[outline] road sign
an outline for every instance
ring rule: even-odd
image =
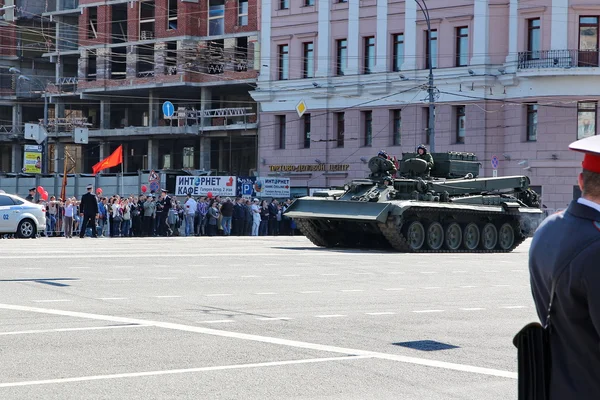
[[[74,131],[74,142],[77,143],[84,144],[88,144],[89,142],[89,129],[87,128],[75,128]]]
[[[299,117],[302,117],[305,112],[306,112],[307,108],[306,103],[302,100],[296,105],[296,110],[298,114]]]
[[[498,176],[497,169],[494,169],[493,172],[493,177],[497,177]]]
[[[242,184],[242,195],[245,196],[251,196],[253,191],[253,188],[251,183],[246,183]]]
[[[491,164],[494,169],[497,169],[499,165],[499,161],[498,157],[494,155],[491,160]]]
[[[169,118],[173,116],[174,114],[174,105],[169,101],[165,101],[162,106],[162,110],[165,118]]]

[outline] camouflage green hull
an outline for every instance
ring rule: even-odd
[[[377,202],[349,201],[307,197],[294,201],[285,213],[289,217],[293,218],[303,234],[317,246],[331,248],[335,247],[350,248],[385,249],[403,252],[510,252],[520,245],[527,237],[532,235],[545,216],[539,208],[523,207],[510,202],[505,205],[459,204],[409,200]]]

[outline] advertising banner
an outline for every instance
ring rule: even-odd
[[[24,163],[23,172],[25,173],[40,174],[42,171],[42,146],[34,145],[24,145],[24,155],[23,159]]]
[[[254,185],[254,189],[257,197],[290,198],[290,178],[262,178],[258,177]]]
[[[218,196],[225,197],[236,197],[236,177],[232,176],[177,176],[176,181],[176,187],[175,196],[184,196],[190,193],[194,196],[206,196],[210,194],[214,197]]]

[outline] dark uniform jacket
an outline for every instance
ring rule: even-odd
[[[573,201],[565,212],[550,216],[541,224],[535,234],[530,248],[529,261],[532,291],[538,315],[543,326],[546,321],[552,278],[558,269],[565,268],[558,281],[553,308],[550,338],[552,358],[552,369],[550,393],[550,400],[600,400],[600,222],[600,212],[588,206]]]
[[[98,212],[98,205],[96,196],[93,194],[88,192],[81,196],[80,213],[83,213],[85,215],[96,215]]]

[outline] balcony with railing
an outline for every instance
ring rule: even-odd
[[[600,54],[598,50],[541,50],[535,51],[519,52],[517,68],[519,71],[539,69],[552,69],[561,68],[565,69],[576,68],[588,68],[599,67],[599,56]]]

